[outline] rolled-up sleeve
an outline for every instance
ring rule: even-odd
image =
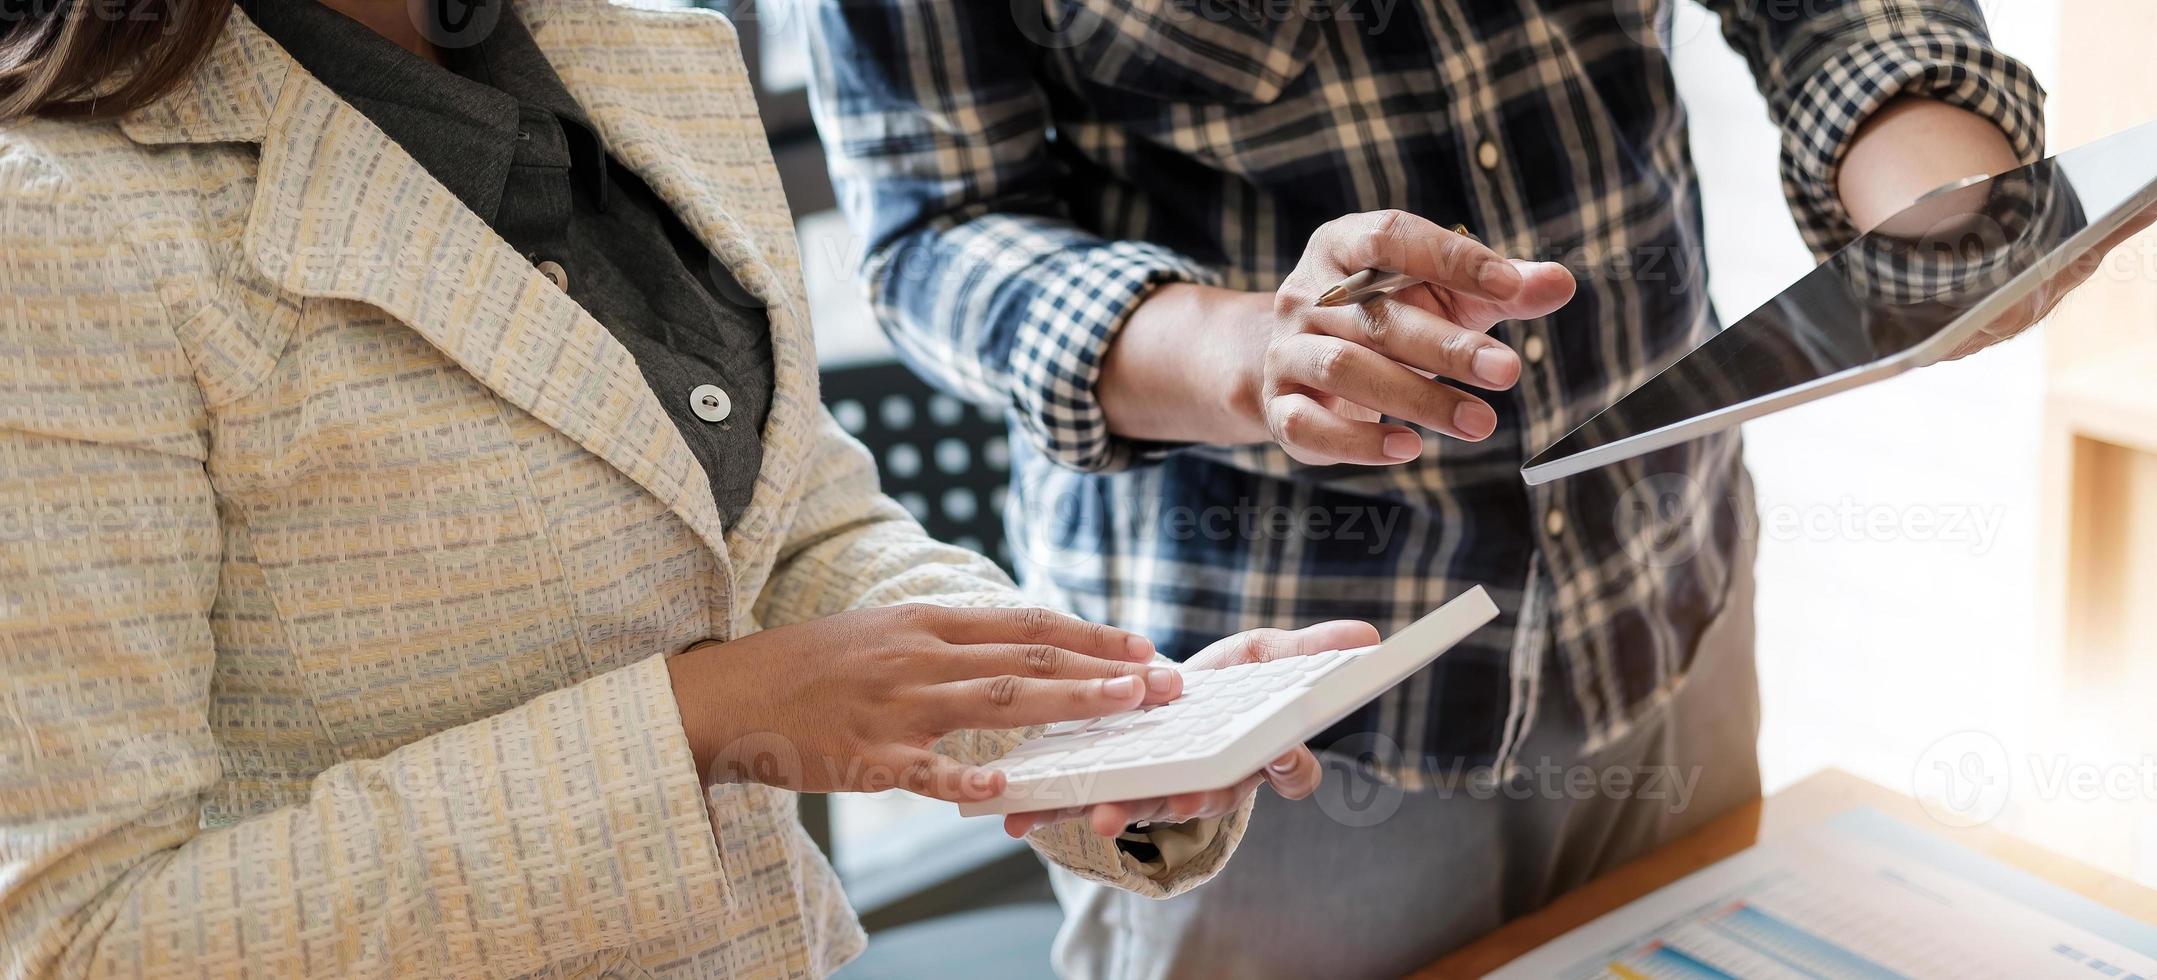
[[[1833,252],[1857,235],[1836,191],[1840,168],[1858,131],[1876,111],[1900,96],[1934,98],[1993,120],[2025,164],[2044,155],[2043,89],[2028,68],[1992,47],[1982,12],[1973,0],[1839,0],[1802,4],[1736,0],[1706,0],[1721,19],[1724,35],[1748,62],[1783,134],[1782,167],[1785,188],[1804,239],[1817,253]]]
[[[859,259],[873,310],[904,359],[937,386],[974,402],[1008,410],[1021,436],[1059,465],[1086,471],[1114,470],[1139,462],[1146,447],[1111,437],[1095,392],[1104,354],[1136,306],[1161,282],[1210,282],[1210,270],[1176,251],[1145,242],[1104,240],[1074,225],[1054,188],[1057,168],[1048,151],[1048,113],[1030,61],[1036,45],[1022,33],[1007,5],[911,0],[820,0],[811,19],[812,96],[842,208],[864,240]]]

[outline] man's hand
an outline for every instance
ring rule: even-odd
[[[1140,822],[1177,823],[1220,816],[1234,811],[1263,782],[1287,799],[1301,799],[1317,789],[1322,769],[1309,749],[1300,746],[1269,763],[1266,769],[1228,788],[1144,800],[1102,804],[1066,810],[1010,814],[1005,818],[1005,832],[1017,838],[1036,828],[1069,819],[1085,819],[1096,834],[1114,837],[1130,824]],[[1208,646],[1186,663],[1188,669],[1209,669],[1372,645],[1382,639],[1374,626],[1358,621],[1331,621],[1293,631],[1258,629],[1230,636]]]
[[[1273,295],[1182,284],[1163,286],[1138,307],[1107,354],[1097,392],[1112,431],[1129,438],[1221,444],[1273,441],[1303,463],[1383,465],[1412,461],[1422,452],[1422,434],[1411,426],[1381,422],[1382,415],[1473,442],[1494,432],[1496,415],[1483,400],[1437,377],[1490,391],[1511,388],[1522,371],[1518,355],[1487,333],[1499,321],[1547,316],[1572,298],[1575,282],[1563,265],[1507,260],[1474,240],[1402,211],[1356,214],[1327,223],[1312,237],[1298,266]],[[1366,268],[1409,273],[1424,282],[1354,307],[1319,308],[1315,299],[1340,279]]]

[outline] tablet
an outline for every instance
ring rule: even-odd
[[[1776,411],[1900,374],[1956,354],[2010,311],[2048,308],[2049,282],[2080,260],[2099,260],[2121,237],[2148,223],[2157,200],[2157,123],[2151,123],[2006,174],[1961,182],[1939,189],[1843,249],[1775,298],[1725,329],[1530,459],[1521,472],[1532,486],[1688,441]]]

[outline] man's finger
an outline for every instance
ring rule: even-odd
[[[1394,465],[1415,459],[1422,453],[1422,437],[1412,427],[1352,420],[1331,411],[1306,392],[1285,391],[1268,398],[1265,405],[1266,422],[1273,438],[1293,458],[1308,465]]]
[[[1466,441],[1478,441],[1491,435],[1496,426],[1496,413],[1482,400],[1417,373],[1388,356],[1346,339],[1302,333],[1282,339],[1267,349],[1269,383],[1295,388],[1315,390]],[[1497,373],[1509,380],[1518,376],[1518,361],[1511,351],[1496,343],[1484,350],[1500,353],[1509,366]],[[1469,355],[1458,351],[1451,359],[1464,363]]]
[[[1404,273],[1431,284],[1499,301],[1517,295],[1522,285],[1521,274],[1507,260],[1472,238],[1441,227],[1428,220],[1403,211],[1391,210],[1348,215],[1323,225],[1312,238],[1309,273],[1327,279],[1326,286],[1351,273],[1368,269]]]
[[[1504,343],[1487,335],[1487,324],[1481,329],[1469,328],[1422,304],[1402,300],[1428,294],[1425,288],[1413,287],[1360,304],[1313,313],[1306,322],[1325,334],[1358,344],[1429,376],[1442,376],[1490,390],[1505,390],[1517,382],[1522,367],[1518,355]]]
[[[1508,300],[1499,301],[1463,293],[1410,288],[1393,293],[1394,301],[1406,302],[1450,318],[1465,329],[1486,333],[1495,325],[1508,321],[1533,319],[1550,315],[1569,303],[1577,291],[1577,281],[1571,270],[1561,263],[1508,260],[1524,279],[1520,292]]]

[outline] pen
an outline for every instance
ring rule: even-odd
[[[1350,275],[1321,294],[1315,305],[1322,307],[1336,307],[1360,304],[1421,280],[1408,274],[1371,269],[1366,269]],[[1479,243],[1482,241],[1463,225],[1456,224],[1452,230]]]

